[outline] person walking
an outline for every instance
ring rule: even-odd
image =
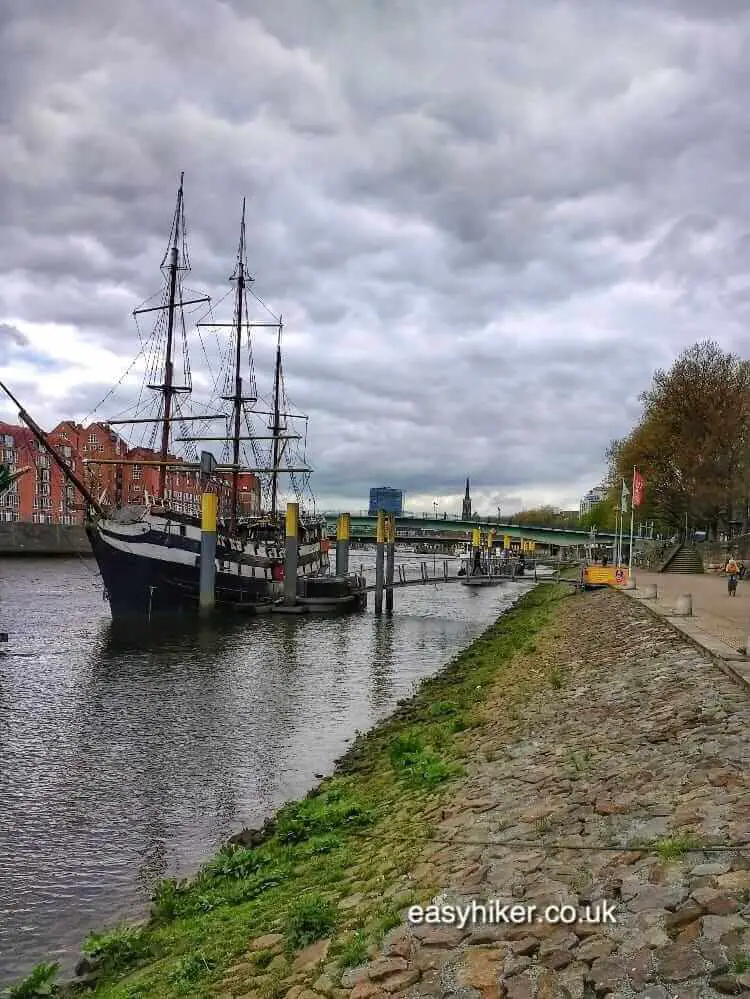
[[[739,572],[739,566],[734,556],[730,556],[725,567],[725,572],[727,576],[728,584],[728,593],[730,597],[736,597],[737,583]]]

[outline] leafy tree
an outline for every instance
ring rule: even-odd
[[[0,493],[7,491],[11,486],[13,479],[9,466],[5,464],[0,464]]]
[[[508,518],[508,523],[516,524],[520,526],[527,526],[546,527],[564,529],[575,529],[579,527],[578,513],[572,514],[563,512],[550,505],[545,505],[540,507],[521,511]]]
[[[616,526],[616,506],[608,498],[598,503],[593,505],[590,510],[579,519],[579,526],[583,529],[590,530],[595,528],[598,531],[613,531]]]
[[[643,519],[654,519],[668,531],[684,528],[686,516],[690,527],[706,527],[712,536],[731,520],[741,519],[747,525],[750,502],[750,363],[722,350],[714,341],[703,341],[685,350],[668,371],[656,370],[650,388],[640,396],[644,408],[639,423],[624,440],[613,442],[608,453],[611,477],[617,481],[621,475],[629,482],[635,465],[646,479],[645,502],[640,512]]]

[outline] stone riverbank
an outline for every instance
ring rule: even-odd
[[[246,833],[237,848],[221,852],[190,884],[165,883],[156,895],[151,923],[90,939],[82,971],[98,996],[132,999],[186,995],[209,999],[388,999],[392,996],[486,999],[705,998],[750,993],[750,698],[706,656],[625,595],[607,591],[573,595],[568,588],[543,586],[531,593],[379,729],[360,739],[334,776],[304,802],[288,806],[260,834]],[[484,902],[491,899],[539,906],[613,903],[616,924],[416,926],[409,923],[407,910],[415,904]]]
[[[442,811],[433,839],[410,874],[415,882],[437,886],[440,902],[464,904],[486,899],[580,906],[606,898],[615,904],[617,925],[412,927],[404,920],[367,964],[345,971],[339,988],[332,987],[336,969],[329,967],[306,987],[301,981],[287,992],[289,999],[313,999],[315,990],[343,999],[385,999],[389,996],[500,997],[511,999],[579,999],[596,996],[697,999],[750,991],[750,700],[707,659],[621,595],[603,591],[563,603],[552,627],[539,637],[535,652],[515,664],[518,678],[544,674],[547,685],[509,704],[505,690],[490,694],[483,727],[473,735],[466,777]],[[239,968],[231,985],[233,995],[253,996],[252,978],[244,980]],[[325,960],[326,944],[317,943],[298,959],[301,965]]]

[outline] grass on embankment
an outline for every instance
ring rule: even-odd
[[[205,997],[231,994],[233,966],[252,962],[255,975],[247,989],[266,999],[278,999],[288,990],[293,952],[318,939],[331,938],[326,967],[336,964],[338,970],[364,962],[408,905],[425,902],[439,886],[422,884],[415,890],[403,876],[411,870],[433,832],[442,801],[460,777],[469,744],[475,744],[485,720],[482,705],[493,683],[516,684],[512,660],[535,651],[535,635],[550,621],[556,601],[568,594],[569,587],[539,586],[524,597],[438,675],[423,682],[415,696],[401,705],[389,721],[357,739],[332,776],[302,801],[288,804],[277,813],[264,842],[253,848],[222,849],[190,882],[163,881],[154,895],[150,922],[90,935],[83,948],[99,976],[93,995],[105,999],[163,999],[180,996]],[[51,977],[39,965],[32,976],[10,993],[17,999],[56,994],[43,989]],[[248,955],[248,939],[272,932],[284,935],[284,952],[267,949]]]

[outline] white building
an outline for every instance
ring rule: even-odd
[[[590,511],[592,507],[601,502],[606,498],[608,491],[603,484],[592,489],[580,500],[579,509],[579,516],[582,517]]]

